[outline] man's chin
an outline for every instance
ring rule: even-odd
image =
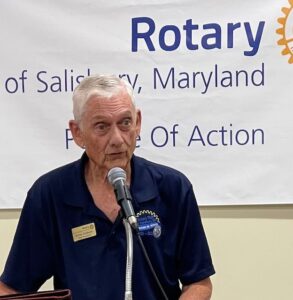
[[[123,169],[126,169],[129,164],[129,160],[124,157],[123,159],[121,158],[112,159],[109,161],[108,162],[109,169],[116,167],[119,167]]]

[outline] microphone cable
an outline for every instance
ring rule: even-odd
[[[164,300],[168,300],[168,298],[160,282],[154,269],[150,259],[143,242],[138,230],[138,228],[135,232],[139,242],[141,248],[144,256],[150,269],[153,276],[164,298]]]
[[[124,217],[130,225],[135,233],[137,237],[145,258],[152,274],[165,300],[169,300],[159,280],[153,267],[148,254],[146,250],[140,235],[136,217],[131,203],[132,199],[129,189],[126,183],[126,173],[124,169],[117,167],[113,167],[115,168],[110,169],[107,176],[109,183],[113,186],[117,202],[121,206]]]

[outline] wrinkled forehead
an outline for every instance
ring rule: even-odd
[[[98,116],[103,116],[116,117],[124,115],[132,116],[135,120],[136,116],[136,109],[133,104],[131,98],[127,92],[121,91],[119,94],[113,95],[109,97],[105,97],[98,94],[93,93],[87,102],[84,108],[83,115],[84,118],[90,118]]]
[[[109,98],[114,95],[119,93],[123,90],[125,90],[125,88],[121,83],[120,85],[110,86],[103,87],[103,89],[98,87],[99,86],[93,86],[88,89],[87,98],[90,98],[92,94],[98,95],[105,98]]]
[[[128,105],[134,108],[134,104],[131,97],[125,89],[120,89],[115,92],[116,93],[108,92],[100,93],[100,91],[92,90],[92,91],[88,93],[86,102],[89,103],[94,102],[102,104],[104,103],[108,105],[112,103],[116,105]]]
[[[94,88],[92,89],[87,93],[85,101],[87,102],[88,101],[93,98],[100,99],[107,99],[110,101],[117,98],[117,99],[121,98],[122,100],[129,99],[132,104],[134,105],[134,102],[131,95],[123,84],[118,86],[113,87],[103,90],[96,89]]]

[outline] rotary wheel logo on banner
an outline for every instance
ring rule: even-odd
[[[282,7],[282,12],[286,15],[278,19],[278,24],[279,22],[282,26],[275,31],[282,36],[280,40],[278,40],[278,45],[284,46],[284,48],[282,52],[282,55],[288,55],[290,56],[288,62],[288,63],[292,64],[293,62],[293,0],[289,0],[290,7]]]

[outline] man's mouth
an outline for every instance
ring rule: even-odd
[[[117,153],[113,153],[107,154],[110,156],[108,157],[115,158],[120,158],[125,155],[125,152],[115,152]]]

